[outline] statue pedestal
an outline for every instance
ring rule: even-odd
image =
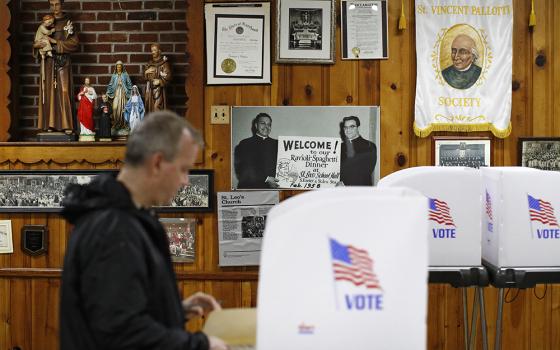
[[[95,134],[90,134],[92,135],[80,135],[79,137],[79,141],[82,142],[95,142]]]
[[[72,133],[68,134],[63,132],[41,132],[37,134],[37,141],[42,142],[67,142],[76,141],[76,135]]]

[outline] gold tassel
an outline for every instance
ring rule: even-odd
[[[401,0],[401,14],[398,23],[398,28],[399,30],[403,30],[406,29],[407,25],[406,24],[406,19],[404,9],[404,0]]]
[[[536,17],[534,9],[534,0],[532,0],[531,7],[531,11],[529,21],[529,27],[535,27],[536,25]]]

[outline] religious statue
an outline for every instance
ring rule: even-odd
[[[93,118],[95,101],[97,97],[95,90],[90,84],[90,80],[87,76],[84,81],[84,84],[81,88],[77,96],[79,103],[77,115],[80,126],[80,134],[79,141],[95,141],[94,121]]]
[[[39,42],[44,43],[43,47],[39,49],[41,57],[43,61],[46,55],[52,57],[52,46],[49,40],[50,36],[55,32],[55,28],[51,28],[54,23],[54,16],[50,15],[44,15],[41,24],[37,29],[35,37],[35,42]]]
[[[47,54],[41,63],[39,97],[38,128],[45,131],[64,131],[69,134],[74,130],[71,97],[72,90],[71,85],[72,80],[71,71],[71,61],[69,53],[77,51],[79,47],[78,36],[70,19],[62,10],[63,0],[49,0],[50,9],[53,13],[54,21],[54,30],[52,37],[44,35],[38,40],[34,40],[33,47],[33,54],[36,58],[40,52],[48,52],[47,39],[52,47],[51,56]]]
[[[171,68],[166,56],[161,56],[161,50],[159,44],[155,43],[151,45],[152,60],[147,64],[144,74],[146,81],[145,102],[146,112],[149,113],[155,111],[163,110],[167,108],[167,104],[165,88],[171,81],[172,77]]]
[[[111,125],[112,107],[108,100],[107,94],[102,94],[102,102],[98,108],[100,113],[97,136],[99,141],[111,141]]]
[[[123,62],[119,60],[115,65],[115,69],[111,77],[111,79],[108,85],[106,94],[112,101],[112,110],[113,114],[112,125],[112,135],[128,135],[128,128],[124,119],[124,108],[131,94],[132,84],[131,80],[124,66]]]
[[[130,98],[125,107],[124,115],[125,121],[129,124],[131,132],[137,127],[144,118],[145,111],[143,102],[140,95],[139,90],[135,84],[132,88],[132,93]]]

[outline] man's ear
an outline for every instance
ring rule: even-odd
[[[160,152],[156,152],[151,155],[147,163],[149,168],[149,171],[151,175],[159,173],[161,170],[162,164],[164,160],[163,154]]]

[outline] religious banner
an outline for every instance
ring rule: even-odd
[[[309,189],[332,187],[336,186],[340,179],[340,151],[341,139],[332,137],[308,137],[280,136],[278,144],[278,153],[276,177],[278,179],[280,188]]]
[[[416,88],[414,132],[418,137],[426,137],[433,131],[491,131],[496,137],[505,138],[511,133],[511,106],[513,9],[511,0],[444,0],[440,1],[426,0],[416,0],[417,83]]]

